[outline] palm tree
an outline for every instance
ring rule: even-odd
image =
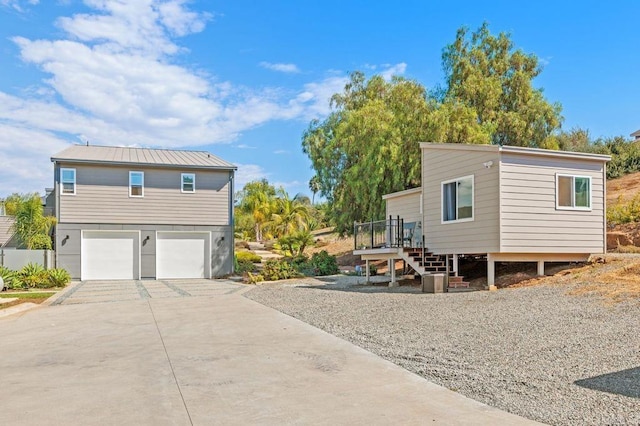
[[[309,188],[312,192],[312,205],[315,204],[315,197],[316,193],[320,191],[320,181],[317,175],[314,175],[309,182]]]
[[[310,206],[294,196],[292,200],[283,189],[280,189],[279,197],[275,199],[274,206],[274,210],[271,215],[271,219],[268,224],[269,229],[273,231],[276,236],[283,236],[293,234],[294,232],[308,229],[308,224],[311,217]]]
[[[276,192],[274,187],[268,183],[266,179],[253,181],[246,184],[242,191],[238,195],[239,200],[238,205],[239,210],[252,216],[254,223],[255,240],[259,242],[263,240],[263,230],[266,223],[270,220],[273,209],[273,205]]]
[[[42,202],[40,196],[36,193],[15,198],[15,221],[12,228],[18,236],[22,244],[28,249],[52,249],[51,239],[49,235],[51,228],[57,222],[53,216],[44,216]]]

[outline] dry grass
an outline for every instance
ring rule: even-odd
[[[541,285],[568,286],[568,294],[575,296],[590,295],[595,295],[602,298],[605,303],[610,304],[625,302],[640,302],[640,257],[635,256],[627,257],[616,257],[608,256],[591,263],[581,265],[568,269],[563,269],[550,276],[532,278],[510,285],[509,288],[527,287]]]
[[[640,172],[636,173],[632,173],[616,179],[608,180],[607,183],[607,204],[612,205],[616,203],[619,197],[626,201],[632,199],[640,190]]]
[[[608,301],[614,303],[618,303],[626,301],[640,301],[640,261],[635,260],[631,263],[624,262],[618,267],[607,272],[599,272],[596,267],[596,276],[589,280],[570,292],[572,295],[595,294],[603,297]]]

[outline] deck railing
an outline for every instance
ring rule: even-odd
[[[394,218],[390,216],[387,220],[375,221],[359,223],[354,223],[354,248],[357,250],[380,248],[387,248],[408,247],[412,246],[413,234],[416,226],[416,222],[404,222],[403,218],[398,217]]]

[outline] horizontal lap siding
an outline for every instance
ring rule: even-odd
[[[420,210],[420,199],[421,193],[416,193],[389,198],[386,201],[386,219],[391,216],[395,219],[398,215],[405,223],[421,221],[422,220]]]
[[[426,238],[426,245],[429,250],[438,253],[450,253],[465,254],[495,252],[499,246],[499,215],[498,152],[487,152],[452,150],[427,148],[422,150],[423,160],[422,166],[424,198],[423,196],[425,223],[423,227]],[[441,182],[470,175],[474,175],[474,221],[441,224],[442,201]],[[483,163],[493,161],[492,168],[486,168]]]
[[[501,172],[501,252],[526,253],[595,253],[604,251],[604,198],[603,163],[595,161],[538,157],[509,154],[503,154],[500,168]],[[583,176],[590,176],[592,180],[592,211],[556,210],[556,173]]]
[[[229,171],[214,171],[175,169],[151,169],[119,167],[69,166],[76,168],[77,183],[76,195],[60,195],[60,223],[101,223],[124,224],[128,223],[149,224],[198,225],[229,225]],[[144,197],[129,197],[129,171],[144,171]],[[181,193],[181,173],[196,173],[196,193]]]

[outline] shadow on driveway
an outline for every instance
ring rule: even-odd
[[[594,390],[606,392],[640,399],[640,367],[637,367],[606,374],[584,379],[578,380],[574,382],[576,385]]]

